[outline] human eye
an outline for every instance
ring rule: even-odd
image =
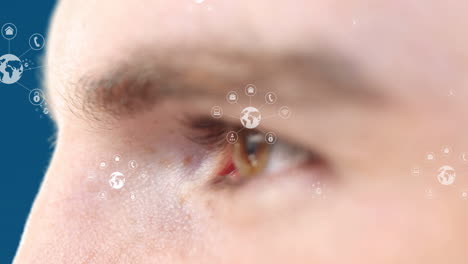
[[[247,129],[241,126],[224,121],[214,120],[208,117],[199,117],[187,116],[186,123],[193,132],[189,138],[196,143],[207,148],[215,158],[216,168],[212,176],[206,181],[215,188],[230,188],[237,189],[256,181],[267,181],[271,182],[288,180],[288,176],[292,182],[294,177],[302,177],[301,182],[306,182],[310,190],[315,194],[321,194],[330,171],[327,163],[319,154],[300,146],[299,144],[280,139],[274,132],[269,132],[262,129]]]

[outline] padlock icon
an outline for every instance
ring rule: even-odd
[[[35,91],[34,93],[33,100],[35,103],[39,103],[41,99],[41,98],[38,91]]]
[[[265,140],[267,144],[274,144],[276,141],[276,137],[274,133],[272,132],[268,132],[265,136]]]

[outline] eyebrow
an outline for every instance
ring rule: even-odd
[[[359,70],[357,63],[348,60],[338,52],[329,48],[319,49],[312,53],[294,53],[242,52],[224,49],[169,49],[151,56],[151,47],[144,52],[136,52],[105,69],[85,74],[74,83],[69,83],[68,101],[74,110],[94,119],[101,119],[102,113],[121,117],[135,114],[149,109],[159,102],[166,99],[189,100],[212,97],[224,100],[225,94],[231,90],[242,91],[247,84],[252,83],[265,92],[272,90],[284,90],[285,100],[296,104],[314,105],[351,103],[362,106],[381,106],[390,99],[368,81]]]

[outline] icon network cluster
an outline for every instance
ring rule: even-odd
[[[452,164],[457,159],[453,159],[453,149],[449,146],[443,146],[439,153],[433,152],[429,152],[425,154],[425,161],[427,171],[419,166],[414,166],[411,170],[412,176],[421,176],[424,174],[434,177],[435,182],[447,188],[456,186],[457,174],[455,168]],[[433,199],[436,194],[434,188],[427,188],[425,191],[425,196],[429,199]],[[462,188],[459,194],[460,198],[464,200],[468,200],[468,189]],[[459,155],[460,162],[464,163],[468,163],[468,152],[464,152]],[[435,165],[436,169],[433,169]],[[429,170],[427,167],[431,167]]]
[[[1,34],[4,39],[8,41],[8,52],[0,57],[0,83],[7,85],[17,84],[29,91],[29,100],[32,105],[38,106],[42,109],[42,113],[47,115],[49,112],[46,106],[47,104],[44,99],[44,95],[41,89],[30,89],[20,82],[21,77],[25,71],[33,70],[41,67],[33,67],[34,63],[28,59],[21,59],[29,52],[42,50],[45,46],[45,39],[42,34],[36,33],[32,34],[29,38],[29,46],[30,48],[18,56],[11,53],[11,41],[17,37],[18,33],[17,27],[12,23],[5,23],[1,28]]]
[[[264,98],[265,102],[262,106],[258,108],[251,105],[252,97],[257,96],[257,90],[256,86],[252,84],[248,84],[245,88],[245,94],[249,99],[249,106],[242,108],[239,119],[242,127],[239,131],[229,131],[226,135],[226,139],[229,144],[236,144],[239,138],[238,133],[244,129],[254,129],[258,128],[262,120],[262,115],[260,111],[265,105],[274,105],[277,101],[277,95],[273,92],[267,92]],[[239,94],[235,91],[229,91],[226,96],[226,101],[230,104],[239,104]],[[282,106],[274,116],[278,116],[283,119],[289,119],[291,116],[291,110],[286,106]],[[222,118],[224,114],[222,106],[213,106],[211,110],[211,116],[216,119]],[[265,133],[265,142],[268,144],[275,144],[277,141],[277,135],[273,132],[270,131]]]

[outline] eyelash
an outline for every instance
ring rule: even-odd
[[[189,130],[195,133],[189,133],[186,137],[193,142],[206,147],[212,150],[221,150],[228,144],[225,139],[228,131],[235,130],[237,129],[235,127],[224,122],[211,119],[213,118],[204,117],[186,116],[182,122]]]

